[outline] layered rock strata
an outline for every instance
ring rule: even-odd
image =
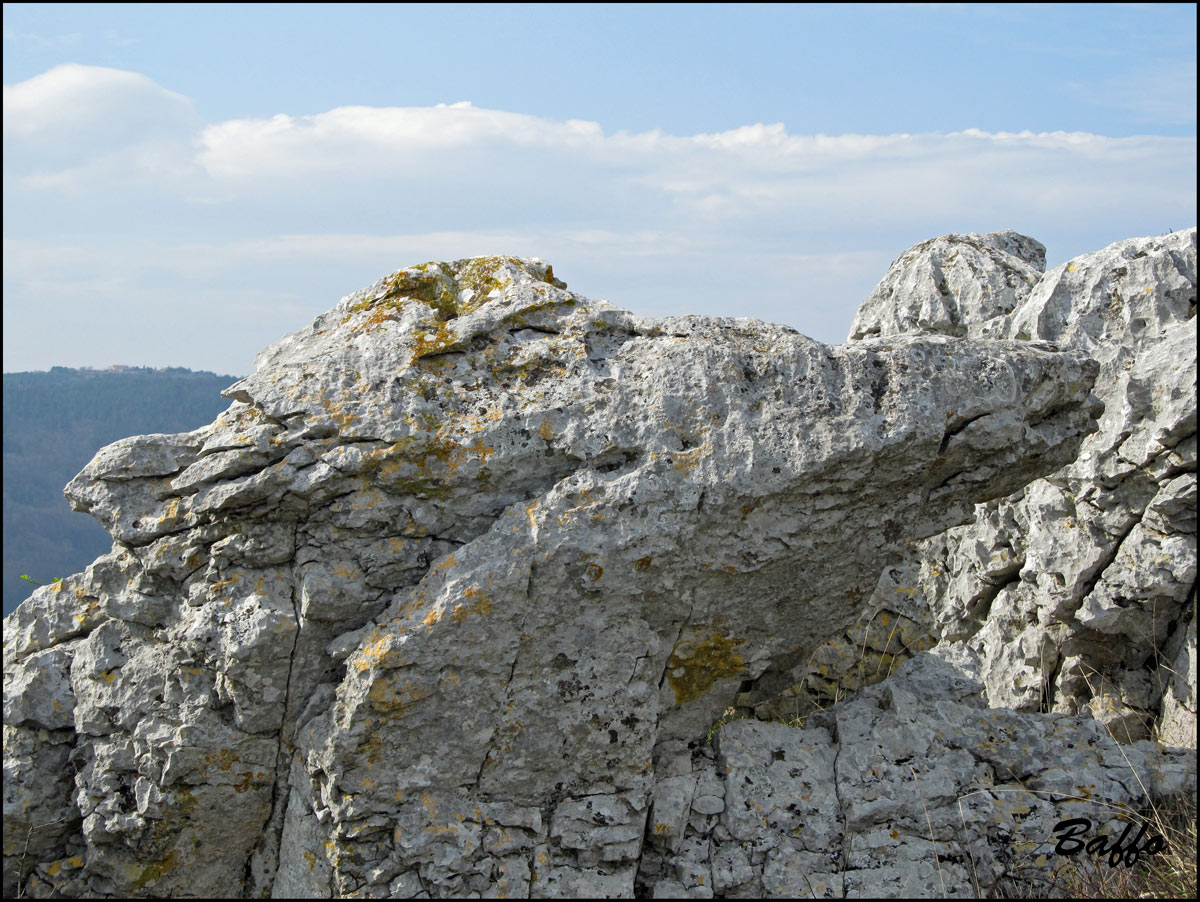
[[[834,716],[781,745],[774,725],[728,724],[717,733],[723,773],[707,767],[704,740],[716,719],[738,702],[767,696],[878,605],[883,590],[947,529],[1072,461],[1102,409],[1089,391],[1102,369],[1086,345],[1065,350],[1041,340],[886,334],[831,349],[781,326],[704,316],[651,321],[571,292],[539,260],[483,258],[399,270],[262,352],[254,375],[227,390],[233,405],[211,426],[183,435],[134,437],[103,449],[66,491],[114,535],[114,549],[83,573],[39,590],[5,621],[5,891],[39,895],[627,895],[646,892],[780,891],[772,862],[792,851],[825,857],[832,887],[846,868],[871,872],[873,859],[835,859],[846,836],[878,827],[900,807],[855,815],[849,773],[817,779],[823,761],[864,754],[865,734]],[[771,822],[762,837],[726,810],[733,772],[795,741],[819,785],[831,825],[798,845]],[[1188,768],[1148,745],[1138,753],[1162,791],[1187,785]],[[959,788],[979,793],[1008,779],[979,764]],[[962,721],[993,716],[956,689]],[[926,631],[940,623],[937,604],[905,618]],[[914,737],[942,729],[910,704]],[[1029,726],[1065,741],[1086,727]],[[766,782],[751,807],[791,791]],[[889,692],[936,695],[933,679]],[[1014,779],[1042,773],[1039,761]]]

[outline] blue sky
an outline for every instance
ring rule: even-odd
[[[541,256],[576,290],[649,315],[696,313],[749,316],[787,323],[823,341],[842,341],[857,307],[896,256],[919,240],[950,232],[1017,229],[1046,243],[1050,265],[1124,238],[1195,225],[1196,10],[1194,5],[898,5],[894,6],[676,5],[106,5],[4,4],[4,370],[46,369],[51,366],[178,365],[244,374],[258,350],[387,272],[413,263],[493,253]]]

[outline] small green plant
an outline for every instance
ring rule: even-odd
[[[707,734],[706,741],[706,745],[711,745],[713,739],[718,729],[725,724],[735,720],[745,719],[749,716],[743,713],[739,713],[737,708],[732,706],[726,708],[722,715],[710,728]]]
[[[46,585],[41,581],[36,579],[26,574],[21,574],[19,578],[35,585]],[[62,577],[55,577],[49,582],[53,583],[62,581]]]

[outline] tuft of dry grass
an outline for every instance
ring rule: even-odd
[[[1166,845],[1161,851],[1151,855],[1143,855],[1131,866],[1111,864],[1107,856],[1091,856],[1082,850],[1071,858],[1070,863],[1056,872],[1050,895],[1075,898],[1170,898],[1195,899],[1197,892],[1197,801],[1195,795],[1183,794],[1160,802],[1133,821],[1136,826],[1146,825],[1148,837],[1152,831],[1162,837]]]

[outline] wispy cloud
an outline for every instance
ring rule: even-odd
[[[1194,60],[1188,61],[1152,62],[1116,77],[1110,77],[1097,85],[1074,83],[1069,84],[1070,91],[1082,101],[1097,106],[1132,111],[1140,121],[1148,123],[1170,123],[1180,125],[1195,125],[1197,102],[1197,74]]]
[[[59,35],[47,36],[25,32],[21,32],[5,27],[3,31],[4,41],[22,49],[43,52],[63,52],[72,50],[82,45],[84,38],[83,33],[75,32]]]
[[[143,328],[135,335],[113,333],[95,363],[136,362],[131,349],[155,347],[155,361],[242,370],[258,349],[378,276],[410,263],[493,253],[542,256],[581,291],[653,314],[697,312],[749,315],[791,323],[827,341],[843,336],[857,305],[896,255],[916,241],[948,232],[1017,228],[1051,244],[1056,236],[1078,236],[1081,252],[1120,238],[1191,224],[1195,218],[1195,138],[1117,137],[1075,132],[994,132],[972,129],[949,133],[869,135],[795,135],[782,123],[754,123],[716,133],[608,132],[596,121],[563,121],[460,103],[423,107],[340,107],[321,113],[201,122],[190,100],[137,73],[71,64],[5,88],[5,322],[20,326],[26,342],[69,331],[80,345],[97,342],[96,310],[137,311]],[[66,314],[45,326],[38,299],[63,294]],[[205,342],[228,359],[193,359]],[[6,364],[28,352],[6,337]],[[155,326],[153,310],[174,316]],[[244,323],[237,331],[205,324]],[[178,316],[194,326],[181,334]]]
[[[103,34],[103,38],[106,43],[116,47],[126,47],[135,45],[140,42],[135,38],[125,36],[113,29],[106,29]]]

